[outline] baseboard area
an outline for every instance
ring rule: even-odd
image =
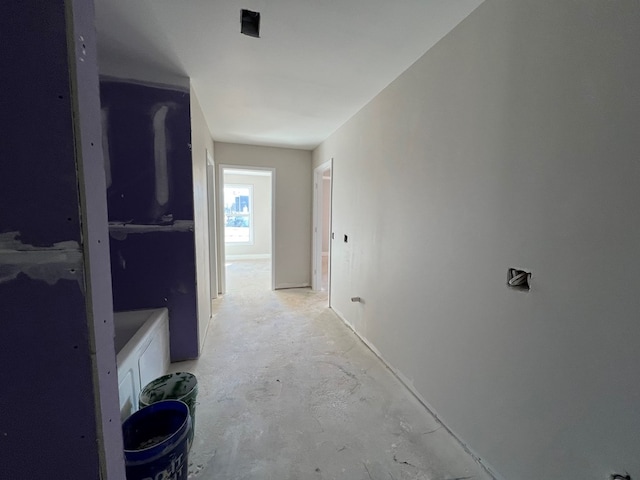
[[[310,283],[306,282],[304,283],[286,283],[276,284],[275,287],[276,290],[280,289],[299,288],[307,288],[311,286]]]
[[[371,343],[356,330],[351,323],[347,321],[343,314],[332,307],[330,307],[337,316],[364,344],[408,390],[429,413],[461,446],[494,480],[505,480],[501,475],[497,474],[495,470],[469,447],[464,441],[444,423],[435,411],[416,389],[411,381],[407,378],[398,370],[391,365],[386,360],[373,344]]]
[[[226,260],[252,260],[269,259],[271,258],[271,254],[256,254],[234,255],[230,255],[228,254],[224,256]]]

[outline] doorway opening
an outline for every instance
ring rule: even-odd
[[[331,243],[331,207],[332,185],[332,160],[319,166],[314,169],[314,179],[313,220],[314,224],[313,229],[313,252],[312,287],[314,290],[327,292],[328,297],[330,297]]]
[[[222,292],[258,292],[273,289],[273,235],[274,231],[273,218],[274,169],[261,169],[253,167],[220,166],[220,175],[221,183],[219,191],[220,205],[220,235],[219,242],[222,258],[219,274]]]

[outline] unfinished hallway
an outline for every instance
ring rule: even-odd
[[[0,480],[43,479],[120,480],[126,478],[121,422],[148,378],[139,361],[120,362],[120,312],[165,308],[169,325],[155,353],[198,375],[200,386],[194,478],[314,478],[374,478],[429,477],[424,457],[410,458],[443,430],[421,437],[423,421],[401,420],[414,429],[404,434],[392,400],[366,385],[376,371],[353,338],[333,312],[366,341],[499,480],[640,480],[640,321],[640,210],[637,205],[640,181],[640,3],[636,0],[348,0],[341,2],[274,0],[254,7],[233,1],[115,0],[6,1],[2,21],[4,89],[0,159],[0,363],[8,366],[0,375]],[[217,296],[225,288],[219,168],[226,167],[273,170],[273,293]],[[331,170],[330,312],[304,288],[313,285],[314,171],[330,161]],[[239,19],[243,7],[258,8],[264,23],[260,39],[241,34]],[[532,274],[529,291],[508,282],[514,269]],[[387,393],[402,391],[394,380],[377,380]],[[444,478],[468,475],[453,468]],[[349,465],[337,466],[349,451]]]
[[[233,283],[243,282],[244,288],[233,290],[216,301],[217,312],[210,326],[203,354],[199,360],[172,364],[171,371],[191,371],[198,377],[199,387],[195,440],[190,455],[190,479],[390,479],[490,479],[482,469],[408,391],[384,365],[326,305],[326,294],[313,292],[309,289],[268,290],[260,280],[260,268],[247,268],[233,271]]]

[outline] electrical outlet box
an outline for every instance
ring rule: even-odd
[[[524,270],[513,268],[509,268],[508,271],[507,281],[507,285],[512,288],[525,291],[530,291],[530,283],[531,273]]]

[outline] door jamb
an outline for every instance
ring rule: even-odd
[[[218,235],[218,265],[219,293],[224,294],[226,291],[226,266],[225,262],[226,258],[223,221],[224,217],[224,169],[243,170],[263,170],[271,172],[271,289],[275,291],[275,282],[276,274],[275,270],[276,252],[276,232],[275,228],[276,222],[276,168],[243,165],[225,164],[218,164],[218,211],[217,219]]]
[[[316,291],[321,290],[322,280],[322,240],[326,232],[323,232],[323,213],[324,208],[323,189],[323,172],[328,169],[331,177],[330,181],[329,198],[329,214],[330,218],[329,233],[331,232],[332,212],[332,207],[333,171],[332,159],[315,168],[313,178],[313,229],[312,236],[313,240],[312,251],[312,289]],[[330,270],[330,264],[332,243],[330,238],[329,245],[329,272]],[[330,282],[330,271],[329,273],[329,284]]]

